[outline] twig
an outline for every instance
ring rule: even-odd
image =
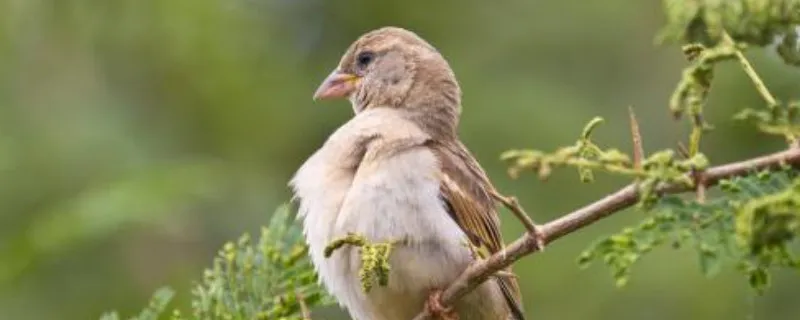
[[[706,173],[702,170],[694,169],[691,174],[695,185],[696,199],[697,202],[703,204],[706,200],[706,192],[708,185],[705,181],[706,179]]]
[[[736,43],[727,32],[723,32],[723,40],[735,48],[735,52],[734,53],[737,60],[749,78],[750,78],[756,89],[764,100],[769,108],[778,108],[780,105],[778,101],[771,93],[761,78],[757,73],[743,53],[740,49],[736,48]],[[798,139],[796,135],[790,132],[785,134],[787,141],[792,148],[799,147]]]
[[[735,56],[745,72],[751,80],[759,93],[768,105],[768,106],[773,107],[778,105],[777,101],[766,86],[742,52],[742,51],[737,48],[735,42],[726,31],[723,34],[723,41],[725,41],[735,48]]]
[[[527,233],[502,250],[485,259],[472,264],[452,283],[444,290],[441,296],[441,304],[445,306],[450,305],[481,284],[498,271],[507,267],[516,261],[525,256],[537,251],[536,241],[531,233]],[[543,225],[539,228],[545,243],[549,243],[606,217],[636,204],[639,198],[637,187],[631,184],[599,200]],[[794,148],[787,150],[751,159],[710,168],[705,171],[703,181],[707,187],[716,185],[720,180],[747,174],[753,170],[758,170],[778,167],[786,164],[794,166],[800,166],[800,149]],[[666,194],[694,191],[692,187],[681,184],[668,184],[657,187],[657,193]],[[424,310],[413,319],[418,320],[431,319],[431,314]]]
[[[299,291],[295,291],[295,294],[298,302],[300,306],[302,317],[303,320],[311,320],[311,314],[310,310],[306,304],[304,296]]]
[[[536,225],[530,217],[519,204],[517,198],[512,196],[508,197],[501,195],[495,191],[491,191],[491,196],[495,199],[500,202],[511,211],[515,214],[515,215],[522,223],[528,232],[533,233],[536,231]]]
[[[538,250],[544,250],[544,241],[540,229],[531,218],[524,210],[519,203],[516,197],[508,197],[501,195],[495,191],[491,192],[492,197],[499,201],[512,212],[523,225],[529,234],[533,235],[537,242]]]

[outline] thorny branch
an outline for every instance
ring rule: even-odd
[[[523,257],[538,251],[537,243],[535,235],[529,232],[510,244],[505,249],[471,265],[452,283],[442,292],[440,301],[443,306],[451,305],[457,300],[478,286],[500,270],[505,268]],[[639,192],[635,184],[631,184],[599,200],[560,217],[537,228],[540,233],[545,244],[549,243],[613,214],[636,204],[639,199]],[[785,165],[800,167],[800,149],[796,148],[747,160],[709,168],[703,172],[703,178],[696,182],[707,187],[716,185],[720,180],[748,174],[755,170],[775,168]],[[655,191],[661,194],[667,194],[687,192],[695,192],[695,188],[681,184],[661,184]],[[427,310],[423,310],[414,320],[432,319],[432,314]]]

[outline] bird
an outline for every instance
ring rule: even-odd
[[[355,320],[411,320],[425,308],[441,319],[484,320],[524,320],[520,290],[515,276],[508,268],[506,276],[494,276],[447,308],[440,303],[441,292],[472,263],[503,248],[493,187],[486,173],[458,136],[462,93],[453,71],[440,51],[412,31],[400,27],[388,26],[366,32],[350,45],[336,67],[325,79],[313,95],[314,100],[348,99],[353,109],[353,116],[331,134],[321,147],[302,164],[289,182],[297,203],[310,258],[324,287]],[[344,247],[325,257],[325,248],[332,240],[356,233],[373,243],[397,241],[388,259],[390,268],[387,284],[364,291],[359,280],[360,256],[358,247]]]

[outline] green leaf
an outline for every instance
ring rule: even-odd
[[[771,279],[770,280],[770,275],[765,269],[761,268],[755,268],[751,270],[748,277],[750,286],[754,289],[760,294],[764,294],[763,293],[768,286],[769,287]]]
[[[692,248],[696,251],[701,272],[708,277],[716,276],[727,262],[748,266],[742,269],[755,289],[764,290],[769,284],[769,270],[773,268],[799,269],[800,261],[792,255],[792,245],[796,244],[800,230],[800,180],[797,169],[785,168],[772,171],[754,172],[748,175],[721,181],[721,192],[700,202],[678,196],[666,196],[659,199],[644,212],[649,215],[639,224],[633,227],[627,227],[617,233],[601,239],[580,254],[577,262],[584,268],[599,257],[610,269],[617,285],[627,283],[630,270],[635,263],[657,247],[666,244],[676,249]]]
[[[701,249],[700,248],[699,259],[702,273],[707,277],[711,277],[717,275],[721,269],[722,264],[721,259],[717,253],[713,249],[709,248]]]
[[[290,212],[288,205],[282,205],[273,214],[267,226],[263,227],[260,236],[254,239],[247,233],[235,240],[225,244],[213,260],[212,266],[204,271],[201,279],[192,290],[193,298],[191,302],[193,319],[301,319],[301,303],[310,308],[332,304],[334,301],[318,283],[314,269],[306,255],[307,249],[304,242],[301,228]],[[133,320],[154,320],[164,318],[168,315],[174,320],[185,319],[180,310],[167,311],[166,306],[175,294],[172,290],[165,288],[157,291],[148,306]],[[115,312],[102,315],[107,320],[119,319]]]
[[[161,314],[165,312],[167,306],[174,296],[175,292],[171,289],[167,287],[164,287],[157,290],[152,297],[148,306],[137,316],[132,319],[139,320],[158,320]]]

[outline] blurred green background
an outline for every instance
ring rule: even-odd
[[[573,142],[585,122],[599,114],[609,122],[595,133],[599,143],[630,149],[626,107],[636,108],[647,151],[673,147],[686,136],[686,124],[669,119],[666,103],[684,63],[677,46],[655,46],[654,37],[664,21],[658,1],[432,1],[218,0],[0,0],[0,319],[96,319],[104,310],[117,309],[126,315],[138,311],[156,288],[167,284],[178,290],[178,306],[188,307],[190,286],[223,243],[266,222],[272,209],[291,197],[285,184],[296,169],[352,111],[346,101],[312,103],[311,96],[318,83],[334,67],[347,45],[363,32],[390,24],[412,29],[437,46],[449,60],[463,87],[465,104],[460,134],[504,194],[516,194],[538,222],[549,220],[620,186],[624,181],[601,175],[595,184],[580,184],[574,171],[559,171],[545,184],[530,175],[516,181],[509,179],[498,156],[505,149],[527,147],[548,150]],[[580,271],[574,262],[579,252],[594,240],[642,217],[627,211],[552,244],[545,253],[524,258],[514,268],[521,275],[528,316],[533,319],[798,319],[800,276],[779,272],[774,287],[763,296],[755,296],[741,276],[729,268],[716,278],[706,279],[699,272],[694,251],[662,249],[648,256],[635,269],[629,286],[617,290],[606,268],[600,265]],[[763,104],[736,64],[721,68],[710,99],[709,120],[717,127],[703,144],[713,163],[726,162],[781,148],[783,142],[758,134],[748,125],[729,120],[738,108]],[[748,54],[778,99],[800,98],[800,70],[785,67],[771,51],[753,50]],[[504,211],[504,236],[510,241],[524,230]],[[318,311],[314,319],[345,319],[337,308]]]

